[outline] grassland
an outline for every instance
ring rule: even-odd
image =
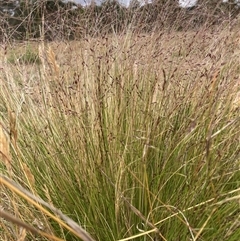
[[[213,30],[203,28],[198,31],[158,33],[137,35],[130,32],[120,35],[106,35],[101,38],[87,38],[77,42],[24,43],[4,46],[1,53],[0,92],[1,128],[1,149],[0,176],[1,194],[0,212],[9,214],[0,220],[0,240],[24,240],[159,240],[178,241],[189,240],[219,240],[238,241],[240,236],[240,117],[239,104],[240,72],[240,36],[236,30],[217,28]],[[82,231],[78,232],[72,221],[81,225],[91,236],[86,238]],[[53,208],[57,208],[69,217],[71,221]],[[26,190],[30,192],[35,196],[29,196]]]

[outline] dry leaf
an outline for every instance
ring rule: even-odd
[[[10,129],[10,137],[12,142],[13,140],[13,144],[16,149],[17,139],[17,135],[16,120],[16,115],[14,111],[9,111],[9,115]]]
[[[3,125],[4,124],[0,123],[0,158],[9,170],[11,169],[11,163],[10,146],[10,142],[9,137],[6,130]]]
[[[32,186],[35,184],[35,180],[34,176],[31,172],[31,171],[28,166],[24,163],[23,164],[23,168],[26,176],[29,182]]]
[[[18,241],[24,241],[26,237],[26,229],[21,227],[20,226],[20,231],[19,236],[17,240]]]

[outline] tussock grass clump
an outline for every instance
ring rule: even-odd
[[[51,240],[77,240],[77,236],[85,240],[236,240],[239,235],[239,190],[239,142],[240,120],[238,103],[236,99],[239,88],[239,66],[237,36],[232,32],[224,30],[212,33],[204,31],[181,33],[141,34],[107,35],[100,38],[90,38],[77,42],[40,44],[39,53],[42,64],[29,66],[20,65],[13,71],[7,62],[1,75],[1,121],[8,130],[11,153],[7,162],[1,162],[1,194],[1,209],[18,218],[17,226],[2,219],[0,229],[3,240],[15,240],[23,235],[22,240],[45,240],[44,236]],[[78,233],[73,221],[79,223],[93,238],[86,239]],[[34,197],[15,184],[7,184],[7,176],[32,193]],[[60,209],[71,221],[52,207]],[[55,218],[49,214],[48,209],[54,214]],[[42,205],[37,205],[28,198]],[[21,222],[28,223],[25,227]],[[32,230],[29,226],[40,231]],[[9,221],[16,222],[9,217]],[[15,79],[21,79],[21,83]]]

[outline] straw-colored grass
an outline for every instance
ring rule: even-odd
[[[158,33],[142,35],[136,35],[131,33],[91,38],[69,43],[58,42],[33,44],[29,43],[20,51],[21,57],[27,48],[39,55],[42,64],[10,61],[13,57],[18,58],[19,46],[8,46],[1,55],[0,92],[1,127],[0,132],[1,169],[0,240],[191,240],[220,240],[237,241],[240,235],[239,211],[240,207],[240,143],[239,82],[240,81],[239,36],[233,31],[219,29],[213,32],[203,29],[197,32]]]

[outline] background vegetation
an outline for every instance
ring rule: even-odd
[[[166,29],[182,30],[199,28],[206,24],[209,27],[224,23],[234,22],[238,17],[240,9],[234,1],[229,1],[229,3],[224,3],[219,0],[205,0],[199,1],[197,7],[190,9],[183,9],[179,7],[177,1],[165,0],[155,0],[150,4],[140,5],[138,1],[133,0],[128,8],[124,7],[114,0],[107,0],[101,6],[93,5],[84,7],[75,4],[71,2],[65,3],[59,0],[28,1],[22,0],[17,4],[13,1],[3,1],[0,5],[1,14],[0,33],[3,39],[28,39],[38,38],[44,35],[45,40],[68,40],[79,39],[86,36],[98,36],[104,33],[120,33],[128,29],[132,31],[139,32],[159,31]],[[41,35],[41,30],[44,26],[44,31]]]
[[[240,48],[239,21],[230,8],[220,16],[221,5],[202,5],[188,12],[172,6],[171,1],[162,1],[155,4],[125,9],[114,3],[70,11],[63,5],[40,1],[34,8],[21,2],[18,17],[10,18],[8,14],[2,17],[3,21],[0,63],[0,239],[5,241],[82,240],[86,241],[101,240],[195,240],[218,240],[239,241],[240,232],[240,106],[239,60]]]

